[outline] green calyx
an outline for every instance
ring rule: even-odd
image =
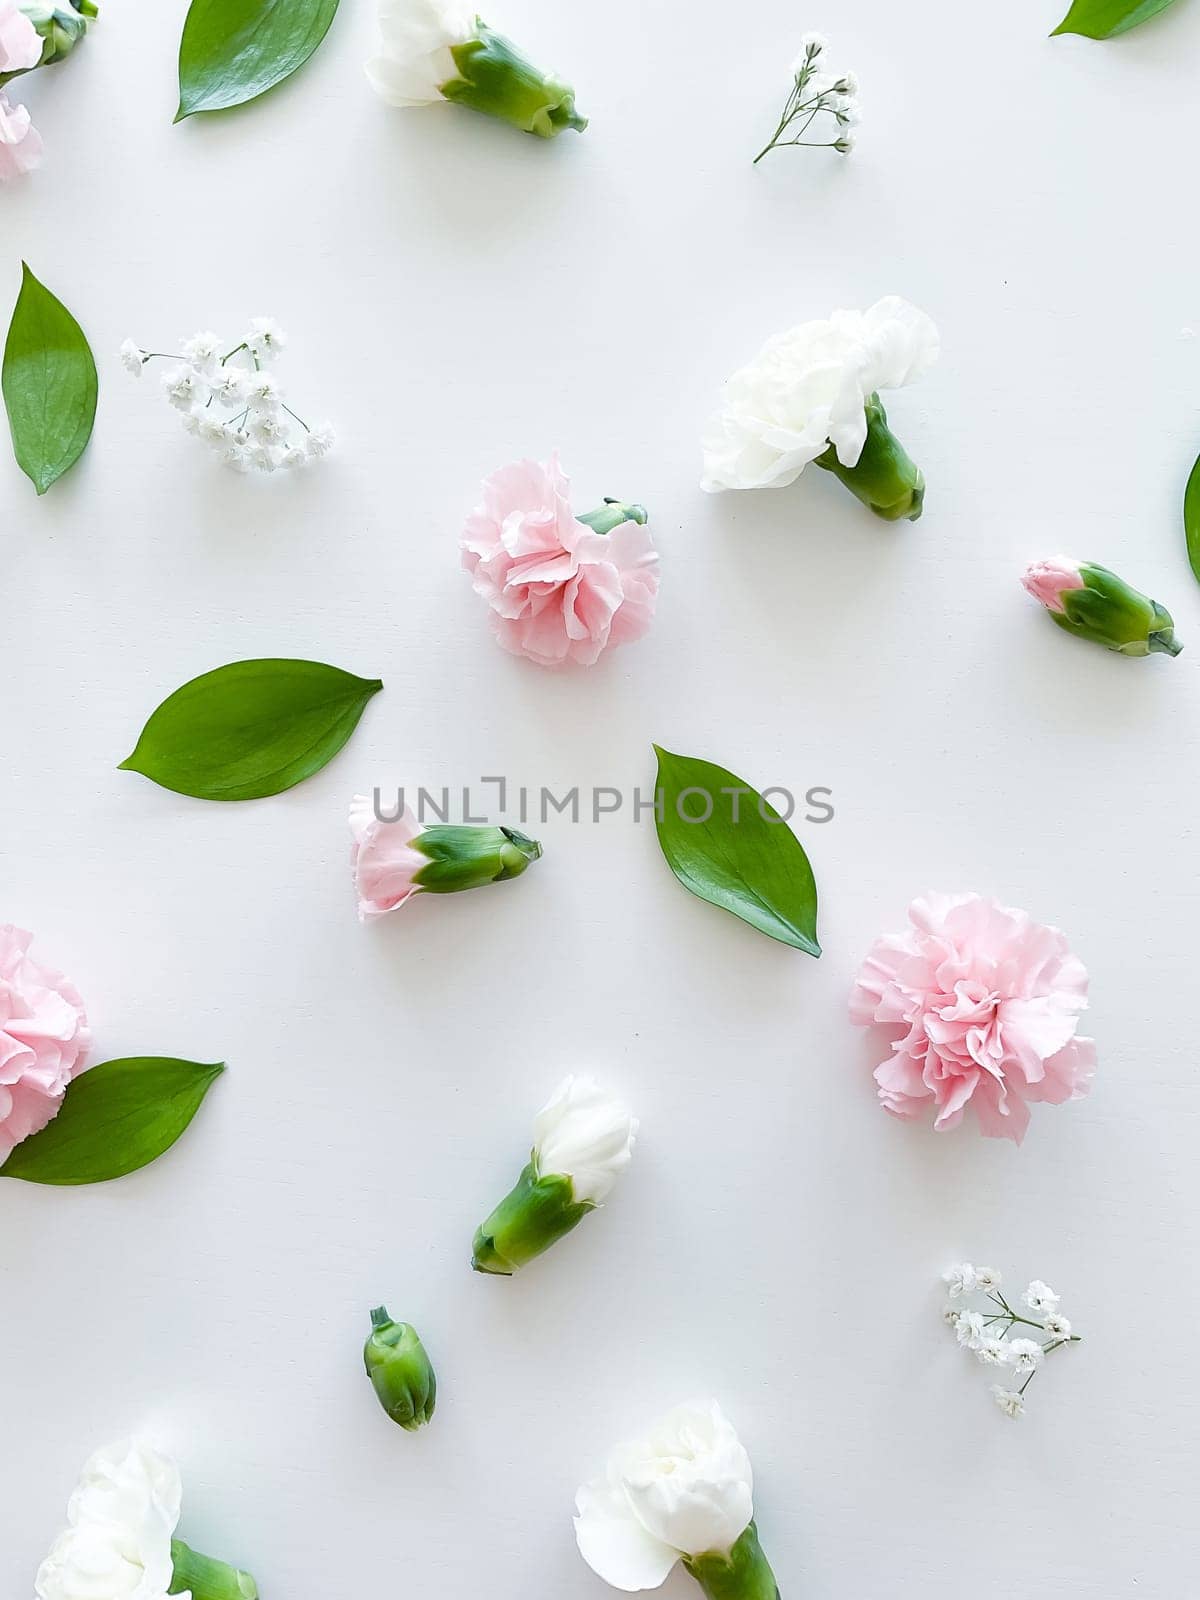
[[[780,1600],[780,1592],[773,1573],[760,1545],[755,1525],[752,1521],[728,1553],[710,1553],[684,1558],[683,1565],[696,1580],[709,1600]]]
[[[427,857],[429,864],[416,871],[413,881],[421,890],[434,893],[454,893],[517,877],[542,855],[540,844],[513,829],[454,825],[437,825],[423,830],[412,842],[414,849]]]
[[[415,1431],[430,1421],[434,1412],[436,1399],[436,1375],[420,1339],[410,1324],[393,1322],[384,1306],[371,1311],[372,1330],[364,1349],[365,1366],[381,1405],[391,1419],[407,1431]]]
[[[553,76],[544,75],[527,60],[510,41],[477,19],[475,36],[450,50],[460,75],[439,86],[445,99],[501,119],[528,133],[548,139],[568,128],[583,132],[588,120],[576,114],[573,89]]]
[[[601,534],[608,534],[620,525],[631,521],[643,526],[649,521],[648,512],[641,505],[620,502],[607,497],[602,505],[591,512],[579,516],[577,520]]]
[[[523,1170],[515,1186],[477,1230],[474,1238],[472,1265],[477,1272],[509,1276],[570,1232],[595,1205],[575,1201],[571,1178],[561,1174],[539,1175],[533,1158]]]
[[[258,1600],[258,1588],[251,1574],[195,1552],[181,1540],[172,1540],[171,1549],[174,1571],[168,1593],[172,1595],[190,1592],[193,1600]]]
[[[1079,566],[1083,589],[1063,591],[1060,596],[1063,612],[1050,611],[1053,620],[1064,630],[1127,656],[1143,657],[1156,652],[1177,656],[1184,646],[1175,638],[1173,618],[1160,604],[1130,586],[1108,569],[1090,563]]]
[[[917,520],[922,514],[925,489],[925,478],[887,425],[887,415],[878,395],[874,393],[866,403],[867,436],[862,453],[854,467],[846,467],[840,462],[832,444],[815,461],[815,465],[831,472],[877,515],[886,520]]]

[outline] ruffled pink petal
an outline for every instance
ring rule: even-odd
[[[929,894],[912,902],[908,931],[876,941],[863,964],[850,996],[850,1019],[860,1026],[879,1026],[896,1053],[875,1071],[881,1103],[896,1115],[911,1116],[932,1105],[935,1127],[943,1131],[959,1124],[967,1109],[974,1109],[981,1133],[1020,1142],[1029,1121],[1028,1101],[1057,1103],[1086,1094],[1095,1068],[1094,1042],[1076,1037],[1079,1018],[1087,1003],[1087,974],[1058,929],[1034,923],[1027,914],[978,896]]]

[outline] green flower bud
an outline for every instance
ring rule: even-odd
[[[579,516],[577,520],[601,534],[608,534],[620,525],[631,521],[643,526],[648,523],[648,511],[640,505],[620,502],[611,498],[606,498],[602,505],[593,511]]]
[[[365,1365],[381,1405],[391,1419],[407,1431],[415,1431],[432,1419],[436,1398],[436,1377],[427,1353],[411,1324],[392,1322],[385,1307],[371,1311],[372,1331],[364,1350]]]
[[[890,521],[905,519],[915,521],[921,516],[925,490],[925,479],[887,425],[886,412],[877,394],[873,394],[866,403],[867,437],[858,462],[851,468],[840,462],[832,444],[813,463],[831,472],[866,505],[879,516]]]
[[[1066,631],[1124,655],[1142,657],[1152,653],[1179,654],[1183,646],[1175,637],[1172,616],[1157,602],[1133,588],[1104,566],[1057,557],[1030,565],[1022,579],[1027,592],[1044,605],[1056,624]]]
[[[499,118],[524,131],[548,139],[565,129],[584,130],[588,120],[576,114],[573,90],[554,76],[545,75],[531,64],[510,41],[477,19],[474,36],[450,48],[459,76],[438,86],[446,99]]]
[[[474,1235],[472,1265],[477,1272],[509,1276],[571,1231],[594,1206],[575,1201],[572,1178],[562,1174],[539,1175],[533,1160],[523,1169],[515,1186],[478,1229]]]
[[[429,864],[415,871],[412,881],[417,888],[432,893],[458,892],[517,877],[542,854],[540,843],[510,828],[445,825],[436,825],[425,829],[412,840],[412,848],[427,858]]]
[[[88,21],[99,14],[92,0],[19,0],[19,9],[32,25],[43,42],[42,53],[36,67],[47,66],[65,59],[86,33]],[[0,89],[23,72],[0,73]],[[22,71],[36,70],[28,67]]]
[[[171,1552],[174,1568],[173,1577],[168,1593],[172,1595],[190,1592],[193,1600],[258,1600],[259,1591],[252,1575],[223,1562],[202,1555],[192,1550],[182,1541],[172,1539]]]
[[[780,1592],[771,1568],[761,1548],[755,1525],[752,1521],[727,1553],[711,1553],[683,1558],[683,1565],[696,1580],[709,1600],[780,1600]]]

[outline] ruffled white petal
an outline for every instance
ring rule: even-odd
[[[635,1592],[660,1587],[680,1558],[680,1552],[652,1536],[636,1518],[619,1483],[605,1477],[581,1487],[576,1496],[575,1530],[578,1547],[588,1565],[608,1584],[625,1592]]]

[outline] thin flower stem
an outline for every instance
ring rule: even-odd
[[[311,431],[309,425],[290,408],[286,403],[280,402],[284,411],[296,421],[297,421],[307,434]]]
[[[223,357],[221,364],[224,365],[239,353],[248,349],[248,345],[244,342],[236,347]]]

